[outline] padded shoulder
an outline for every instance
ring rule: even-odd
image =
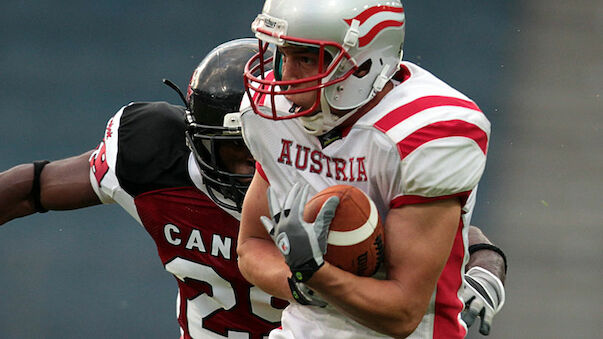
[[[121,186],[130,194],[134,196],[150,191],[165,188],[193,185],[188,173],[187,160],[190,152],[185,141],[184,108],[163,102],[143,102],[139,103],[133,103],[124,108],[119,127],[119,135],[116,173]]]

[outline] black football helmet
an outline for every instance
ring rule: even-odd
[[[225,208],[240,211],[242,206],[243,199],[253,174],[239,174],[228,171],[218,153],[220,143],[229,142],[246,149],[241,133],[240,116],[239,107],[245,91],[243,77],[243,73],[246,62],[259,51],[257,39],[246,38],[233,40],[222,44],[211,51],[200,63],[194,71],[187,90],[186,101],[188,108],[186,114],[186,135],[187,143],[195,157],[208,192],[213,201]]]

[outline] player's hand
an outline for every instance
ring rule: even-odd
[[[479,332],[484,335],[489,335],[493,317],[498,313],[504,304],[505,300],[505,293],[503,283],[494,275],[485,269],[476,266],[470,269],[465,275],[465,287],[463,293],[463,298],[465,301],[465,308],[461,315],[463,320],[469,328],[479,316],[481,320]]]
[[[339,197],[331,197],[324,203],[313,224],[303,221],[303,212],[308,196],[309,186],[296,183],[288,194],[283,205],[277,208],[276,202],[270,187],[267,193],[268,201],[272,218],[261,216],[261,221],[284,257],[293,275],[293,279],[297,282],[306,282],[324,263],[323,256],[326,252],[328,228],[339,203]]]

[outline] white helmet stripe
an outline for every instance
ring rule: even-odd
[[[362,47],[370,43],[372,40],[379,32],[388,27],[401,27],[404,23],[404,18],[403,9],[398,7],[382,6],[378,6],[369,8],[353,18],[344,20],[349,25],[351,25],[353,19],[360,21],[359,32],[360,30],[359,47]],[[402,20],[400,20],[400,13],[402,13]]]

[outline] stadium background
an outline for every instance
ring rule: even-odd
[[[406,59],[422,65],[478,102],[493,124],[488,166],[480,187],[473,223],[482,226],[491,238],[509,253],[508,303],[495,320],[490,338],[595,338],[603,333],[602,303],[603,214],[600,193],[603,188],[603,147],[601,94],[603,74],[603,2],[591,0],[561,1],[409,1],[405,2],[407,17]],[[0,3],[0,171],[36,159],[58,159],[93,149],[101,139],[106,120],[123,105],[134,100],[165,100],[179,104],[177,96],[160,82],[166,76],[184,88],[191,72],[202,56],[219,43],[237,37],[250,36],[249,24],[261,8],[261,2],[157,1],[7,1]],[[53,212],[16,220],[0,228],[0,338],[178,338],[175,316],[176,283],[162,268],[150,236],[118,206],[104,206],[69,212]]]

